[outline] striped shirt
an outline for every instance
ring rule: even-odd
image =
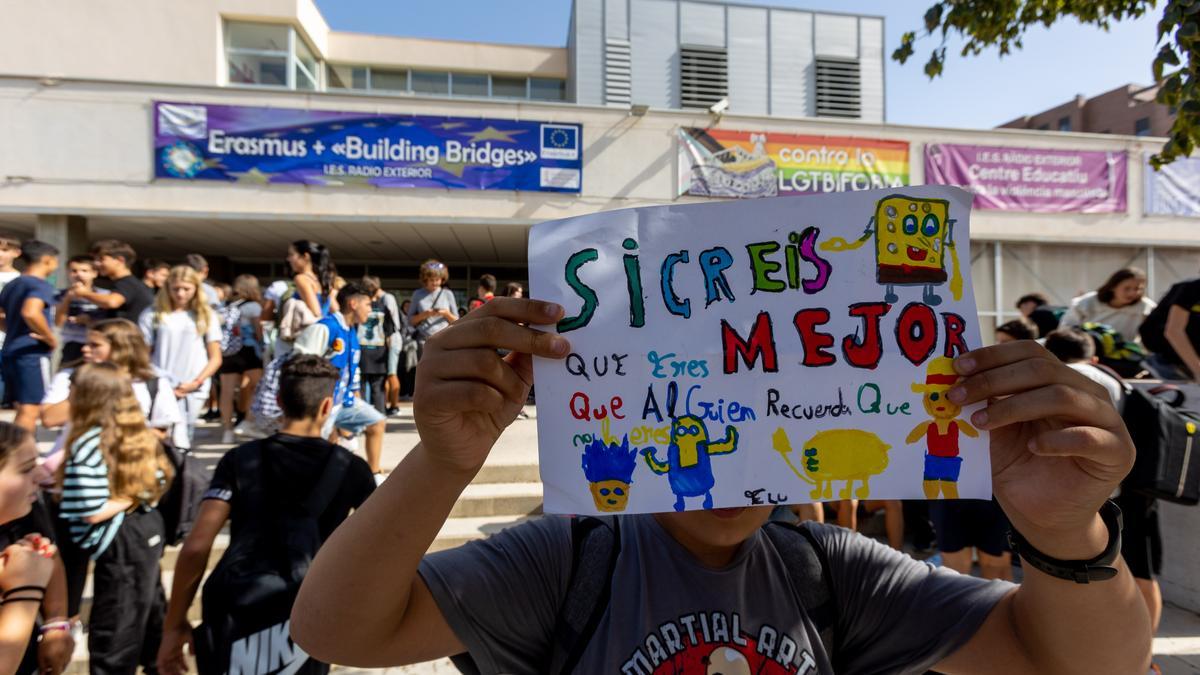
[[[59,516],[69,524],[69,531],[72,541],[89,553],[93,560],[97,559],[109,546],[123,522],[126,513],[120,512],[108,520],[97,523],[87,523],[86,518],[101,512],[111,496],[108,478],[108,468],[100,448],[101,426],[95,426],[75,440],[70,449],[69,457],[64,468],[63,490]]]

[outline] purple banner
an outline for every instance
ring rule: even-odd
[[[1084,151],[1049,149],[946,144],[927,144],[925,148],[925,183],[956,185],[972,190],[975,194],[974,207],[984,209],[1056,213],[1063,212],[1099,213],[1125,212],[1127,208],[1127,156],[1125,152]]]

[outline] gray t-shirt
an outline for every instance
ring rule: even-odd
[[[612,582],[611,603],[581,657],[576,672],[629,675],[708,672],[816,675],[833,675],[833,669],[813,625],[791,592],[784,562],[769,538],[761,530],[743,544],[727,568],[706,569],[649,515],[622,516],[620,552]],[[865,537],[837,527],[808,524],[826,552],[837,617],[839,673],[922,673],[961,646],[974,634],[998,600],[1015,587],[1010,583],[985,581],[921,563]],[[548,517],[513,527],[479,542],[426,556],[418,569],[447,621],[483,673],[543,673],[549,659],[557,614],[569,584],[572,549],[569,518]]]
[[[423,288],[416,289],[412,296],[408,315],[406,319],[410,322],[412,317],[418,314],[435,309],[449,309],[456,317],[458,313],[457,301],[452,291],[443,287],[431,292]],[[422,341],[449,326],[449,322],[444,316],[433,316],[416,325],[417,339]]]

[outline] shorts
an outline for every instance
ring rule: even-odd
[[[351,406],[347,407],[340,405],[334,407],[322,430],[322,436],[328,438],[335,428],[349,433],[354,436],[361,434],[368,428],[386,419],[386,416],[356,396]]]
[[[43,353],[27,353],[20,354],[6,354],[0,362],[0,369],[5,385],[7,398],[12,402],[18,404],[41,404],[48,386],[50,362],[49,357]]]
[[[245,346],[240,350],[231,356],[223,356],[221,365],[218,371],[219,374],[241,374],[251,370],[261,370],[263,367],[263,362],[253,347],[249,346]]]
[[[975,547],[987,554],[997,556],[1009,551],[1007,534],[1011,526],[1004,512],[994,500],[961,499],[957,500],[933,500],[929,502],[930,517],[935,529],[938,547],[941,551],[951,553],[970,547]]]
[[[399,334],[395,334],[389,340],[387,362],[387,376],[394,376],[398,375],[399,362],[402,351],[402,336]]]
[[[1122,542],[1122,555],[1131,573],[1135,578],[1152,579],[1161,573],[1162,563],[1162,544],[1156,499],[1123,489],[1121,494],[1113,499],[1122,511],[1123,519]]]
[[[924,468],[924,481],[939,480],[953,482],[957,482],[960,474],[962,461],[962,457],[945,457],[926,454]]]

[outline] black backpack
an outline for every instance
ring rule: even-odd
[[[1182,408],[1185,398],[1183,391],[1173,387],[1157,387],[1150,390],[1128,386],[1124,403],[1123,418],[1136,449],[1135,463],[1122,485],[1124,489],[1131,489],[1151,497],[1186,505],[1194,505],[1200,502],[1200,421],[1200,414]],[[1173,398],[1169,399],[1161,395],[1173,392]]]
[[[267,487],[273,481],[264,469],[263,455],[275,441],[270,438],[248,443],[234,450],[237,498],[243,500],[239,513],[249,521],[240,524],[229,547],[204,585],[202,596],[202,623],[194,633],[198,670],[203,675],[214,675],[237,671],[249,675],[263,675],[284,670],[289,673],[315,674],[328,672],[328,666],[307,656],[291,639],[289,630],[292,605],[312,561],[322,543],[318,519],[334,499],[350,466],[352,455],[341,449],[333,449],[311,493],[298,509],[280,510],[278,500],[267,499]]]
[[[156,506],[164,521],[164,543],[169,546],[181,543],[190,531],[198,515],[203,497],[209,486],[209,477],[200,461],[188,451],[179,449],[168,438],[159,442],[174,470],[174,477]],[[149,418],[153,413],[155,401],[159,390],[158,377],[152,377],[145,382],[151,398]]]
[[[574,672],[598,625],[609,606],[612,579],[620,551],[620,517],[574,517],[571,522],[572,564],[567,594],[559,610],[546,673],[567,675]],[[833,601],[826,552],[803,523],[798,525],[772,520],[762,527],[785,563],[791,592],[817,629],[826,653],[837,670],[836,649],[838,643],[836,606]],[[466,675],[478,675],[480,671],[467,652],[450,658],[454,665]]]

